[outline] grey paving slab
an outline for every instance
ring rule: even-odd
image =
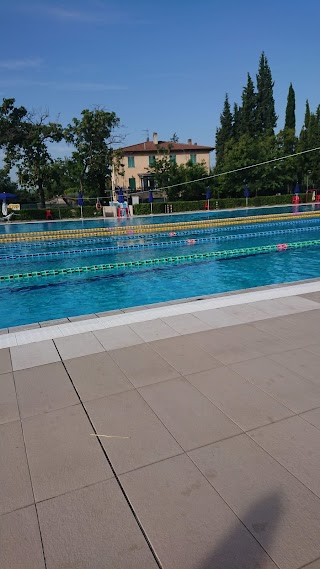
[[[84,314],[86,315],[81,315],[68,317],[68,320],[71,322],[75,322],[80,321],[93,319],[99,317],[95,314]]]
[[[83,356],[96,353],[103,352],[104,348],[94,335],[92,332],[84,332],[86,333],[77,334],[70,336],[55,339],[55,343],[60,355],[62,360],[65,360]]]
[[[182,314],[163,318],[163,322],[164,322],[172,328],[179,334],[188,334],[192,333],[211,329],[210,325],[202,320],[191,314]]]
[[[281,303],[279,299],[272,299],[268,300],[265,300],[254,302],[254,306],[259,310],[267,314],[271,317],[283,316],[291,314],[296,312],[296,309],[291,306]]]
[[[68,360],[65,361],[66,368],[82,400],[86,401],[129,390],[134,388],[132,384],[107,352],[95,354]]]
[[[21,345],[10,348],[13,370],[16,371],[60,361],[60,357],[52,340],[46,340],[42,341]]]
[[[208,369],[211,369],[220,365],[218,361],[200,347],[194,340],[194,335],[187,335],[185,336],[181,336],[167,340],[156,341],[151,344],[152,348],[164,358],[171,365],[182,374],[189,374]]]
[[[42,547],[39,529],[36,512],[34,506],[30,506],[6,514],[0,517],[0,565],[1,569],[45,569],[45,565],[42,551]]]
[[[211,309],[203,311],[195,312],[193,313],[197,318],[206,323],[213,329],[236,325],[242,322],[234,316],[225,312],[223,308],[218,309]]]
[[[296,413],[300,413],[314,408],[320,404],[320,391],[319,386],[306,379],[267,357],[262,357],[254,360],[232,364],[231,369],[279,401],[284,405]]]
[[[221,496],[264,548],[280,569],[296,569],[316,559],[320,552],[319,534],[320,530],[320,500],[300,482],[245,434],[190,452],[191,458]]]
[[[159,558],[164,569],[245,569],[253,568],[262,569],[276,569],[275,565],[251,535],[187,457],[183,455],[122,475],[120,479]]]
[[[320,429],[320,408],[307,412],[302,414],[301,417],[319,429]]]
[[[39,323],[32,323],[34,324],[29,324],[11,327],[10,326],[8,330],[9,332],[10,333],[22,331],[36,329],[40,327]]]
[[[227,364],[259,357],[261,354],[257,351],[246,345],[237,338],[233,337],[233,325],[231,327],[194,334],[189,336],[189,341],[193,342],[214,357],[218,362],[218,366],[220,367],[222,363]],[[191,371],[186,371],[186,373],[194,373]],[[193,371],[202,371],[201,369]]]
[[[303,567],[303,569],[320,569],[320,559],[319,559],[315,561],[314,562]]]
[[[312,300],[313,302],[317,302],[320,303],[320,291],[316,291],[318,292],[308,293],[300,295],[303,298],[307,298],[305,299]]]
[[[92,428],[81,405],[77,405],[28,418],[23,421],[23,427],[26,446],[32,482],[36,501],[44,500],[112,477],[112,473],[96,437],[91,436]]]
[[[311,343],[308,325],[304,322],[300,320],[300,323],[290,321],[289,317],[280,317],[256,322],[252,322],[252,325],[257,328],[266,332],[273,334],[278,337],[293,344],[297,348],[306,346]]]
[[[320,385],[320,356],[305,349],[298,349],[279,353],[281,354],[275,354],[268,356],[273,360],[303,377],[308,379],[318,385]]]
[[[24,418],[69,406],[74,405],[79,403],[79,399],[61,362],[54,363],[18,371],[14,372],[14,376],[21,417]]]
[[[116,472],[122,473],[184,452],[158,418],[153,412],[138,392],[133,390],[86,403],[86,408],[98,434],[126,438],[111,438],[101,437],[101,441],[109,457]]]
[[[60,324],[64,324],[69,322],[68,318],[59,318],[61,319],[57,319],[44,321],[39,322],[39,324],[41,328],[51,326],[55,326]]]
[[[255,302],[251,303],[224,307],[223,309],[224,313],[234,317],[241,322],[245,323],[269,318],[269,315],[255,307]]]
[[[12,373],[6,374],[0,374],[0,424],[9,422],[19,420],[20,418],[16,395],[16,392]]]
[[[12,367],[11,363],[10,352],[9,348],[4,348],[0,350],[0,374],[8,373],[12,371]]]
[[[160,339],[170,338],[179,335],[177,331],[160,319],[153,320],[144,322],[139,322],[132,324],[130,324],[130,328],[139,336],[145,341],[148,342]]]
[[[95,331],[94,333],[97,338],[106,350],[112,350],[140,344],[145,341],[128,326],[125,325],[103,330]]]
[[[261,354],[266,355],[290,350],[291,349],[295,349],[295,345],[270,333],[260,330],[249,324],[243,324],[241,325],[226,329],[220,331],[220,335],[224,335],[227,344],[231,341],[239,341],[251,349],[255,350]]]
[[[27,461],[20,421],[16,421],[0,425],[0,515],[29,505],[33,503],[33,497]]]
[[[115,480],[110,480],[37,504],[46,560],[47,569],[81,569],[157,569],[157,565],[139,528]]]
[[[8,332],[8,328],[1,328],[0,331],[0,335],[5,334],[9,333]]]
[[[185,451],[240,433],[241,429],[236,425],[224,414],[196,389],[184,378],[177,379],[152,385],[139,389],[140,393],[182,447]]]
[[[157,382],[174,378],[180,375],[172,366],[159,355],[147,344],[143,344],[136,346],[132,346],[124,349],[112,350],[110,354],[114,360],[133,384],[135,387],[139,387]]]
[[[320,470],[320,432],[317,428],[305,421],[301,418],[296,416],[265,427],[253,430],[249,433],[250,437],[279,462],[300,481],[320,498],[320,479],[318,474]]]
[[[298,312],[299,311],[317,310],[320,308],[317,304],[317,303],[312,300],[308,299],[306,299],[297,295],[297,296],[280,297],[279,302],[280,302],[291,308],[292,308]]]
[[[290,416],[294,413],[274,399],[237,374],[227,367],[221,367],[214,369],[187,376],[187,380],[203,394],[207,397],[242,429],[246,430],[265,425]]]

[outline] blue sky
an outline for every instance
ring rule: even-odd
[[[320,0],[271,0],[264,2],[257,0],[160,0],[71,0],[67,1],[43,0],[0,0],[1,8],[0,37],[0,97],[14,97],[18,103],[30,108],[45,108],[50,110],[51,117],[66,124],[83,109],[99,105],[118,113],[126,135],[125,144],[131,144],[145,140],[145,130],[158,131],[160,139],[167,139],[176,131],[183,142],[189,137],[201,144],[213,145],[225,93],[229,92],[230,102],[239,101],[248,70],[255,77],[261,52],[266,51],[275,81],[276,110],[279,117],[278,127],[282,127],[288,87],[291,80],[296,91],[297,121],[299,129],[303,119],[305,101],[308,97],[312,109],[320,103],[319,34]],[[62,143],[55,150],[56,155],[64,155],[67,147]]]

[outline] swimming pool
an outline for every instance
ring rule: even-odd
[[[6,236],[27,232],[56,231],[63,229],[83,228],[124,227],[128,225],[155,225],[148,233],[127,234],[115,235],[109,232],[91,236],[86,234],[42,241],[21,241],[6,243],[0,240],[0,275],[51,270],[85,266],[98,266],[106,263],[118,265],[110,270],[34,277],[0,282],[1,303],[0,308],[0,328],[47,320],[178,299],[317,277],[320,275],[320,247],[312,245],[305,248],[278,252],[219,260],[186,258],[196,255],[247,249],[294,242],[304,243],[320,239],[320,217],[302,218],[289,215],[285,220],[267,221],[243,220],[241,224],[231,225],[233,218],[284,213],[295,214],[299,211],[311,211],[310,206],[297,209],[288,206],[284,208],[261,208],[228,212],[213,212],[188,215],[145,217],[127,221],[94,221],[6,225]],[[209,220],[226,220],[223,225],[207,227],[201,224],[172,231],[159,231],[157,225],[170,222],[177,228],[185,221]],[[121,263],[138,263],[161,258],[172,258],[183,257],[182,261],[127,267],[121,267]]]

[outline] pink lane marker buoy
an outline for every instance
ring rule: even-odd
[[[170,232],[169,235],[171,237],[178,235],[174,232]]]
[[[196,240],[194,239],[188,239],[187,242],[188,244],[192,244],[196,243]]]
[[[288,246],[286,243],[282,243],[284,244],[277,244],[277,247],[278,251],[282,251],[287,250]]]

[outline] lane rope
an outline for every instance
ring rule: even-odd
[[[20,259],[23,260],[36,260],[50,257],[53,258],[68,256],[68,257],[81,255],[85,256],[98,254],[119,253],[130,253],[138,251],[142,249],[167,248],[182,246],[198,245],[204,243],[220,242],[253,238],[270,237],[277,235],[291,234],[305,232],[319,231],[319,226],[306,227],[294,228],[270,231],[255,232],[229,235],[217,236],[194,238],[190,239],[172,240],[164,242],[155,242],[136,244],[138,243],[131,243],[124,245],[116,245],[104,247],[100,247],[85,249],[79,249],[55,251],[43,251],[35,253],[28,253],[0,255],[0,261],[8,262]]]
[[[117,263],[103,264],[79,267],[61,268],[40,271],[24,272],[6,275],[0,275],[0,281],[11,281],[41,277],[47,277],[59,275],[66,275],[108,270],[130,268],[179,263],[187,261],[210,260],[214,259],[219,260],[233,258],[237,258],[245,256],[263,254],[301,248],[316,246],[320,246],[320,240],[311,240],[309,241],[287,243],[231,250],[217,251],[211,252],[160,258]]]
[[[219,227],[229,225],[241,225],[255,223],[264,223],[270,221],[278,221],[294,219],[309,219],[320,218],[320,212],[313,212],[276,214],[260,216],[253,216],[233,218],[221,218],[217,220],[207,220],[184,222],[179,222],[164,224],[139,225],[135,226],[127,226],[124,228],[103,228],[75,230],[69,230],[49,232],[33,232],[14,234],[9,235],[5,234],[0,234],[0,243],[6,243],[24,241],[40,240],[45,241],[49,239],[66,239],[70,236],[74,236],[78,237],[87,236],[114,235],[114,236],[131,234],[133,235],[138,233],[143,234],[155,232],[175,231],[180,229],[205,227]]]

